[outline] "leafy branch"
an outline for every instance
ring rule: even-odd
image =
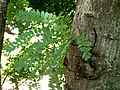
[[[88,39],[85,34],[80,34],[74,37],[77,42],[79,50],[83,53],[82,58],[86,61],[92,57],[92,55],[90,51],[92,50],[91,45]]]

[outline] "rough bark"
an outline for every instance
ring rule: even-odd
[[[78,34],[82,34],[82,33],[86,34],[91,43],[91,47],[95,41],[95,46],[94,46],[92,51],[90,52],[94,55],[93,56],[89,61],[90,62],[85,62],[82,58],[82,53],[77,47],[77,45],[71,43],[69,46],[69,50],[65,60],[66,64],[66,74],[65,87],[64,85],[65,90],[120,90],[120,0],[78,0],[76,11],[73,22],[71,34],[74,36]],[[97,38],[96,36],[97,33]]]
[[[7,7],[7,6],[10,1],[11,0],[0,0],[0,61],[1,63],[1,58],[2,48],[4,35],[5,26],[6,22],[5,24],[6,19]],[[1,83],[1,73],[0,76],[0,90],[2,90]]]

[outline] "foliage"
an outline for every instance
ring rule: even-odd
[[[30,2],[30,6],[37,10],[39,10],[41,13],[41,11],[45,11],[51,13],[56,13],[54,14],[59,15],[62,11],[63,13],[63,14],[67,16],[69,14],[72,18],[73,16],[76,5],[75,2],[76,4],[76,0],[26,0]]]
[[[70,18],[62,16],[58,16],[51,14],[47,12],[46,13],[42,11],[41,14],[39,11],[31,10],[29,11],[20,11],[16,14],[15,19],[17,23],[23,24],[27,29],[23,31],[23,33],[19,35],[15,42],[9,42],[7,47],[4,50],[4,55],[8,57],[9,62],[7,63],[6,73],[12,73],[10,74],[9,74],[10,80],[14,83],[16,83],[16,81],[19,81],[26,78],[31,80],[41,78],[43,74],[48,74],[50,75],[52,79],[50,79],[50,86],[55,83],[58,79],[61,81],[54,87],[58,88],[58,86],[60,86],[59,88],[61,88],[60,84],[62,83],[61,79],[60,79],[57,77],[62,77],[64,73],[64,68],[62,64],[63,63],[63,59],[65,52],[66,52],[68,43],[69,35],[70,30],[69,29],[71,21]],[[19,52],[15,54],[17,55],[10,53],[17,51],[18,51]],[[54,73],[56,76],[56,77],[53,75]]]
[[[22,10],[25,11],[29,4],[30,3],[25,0],[20,1],[22,0],[10,0],[10,3],[8,4],[7,15],[7,20],[6,25],[7,23],[6,27],[8,25],[12,26],[12,29],[20,27],[19,28],[19,32],[21,33],[25,30],[25,26],[20,23],[16,21],[15,16],[18,12]]]
[[[83,55],[82,58],[86,61],[91,58],[92,54],[89,52],[92,50],[91,45],[88,39],[85,34],[80,34],[75,37],[75,38],[77,42],[79,50],[82,51]]]
[[[27,0],[22,0],[22,3],[21,0],[10,0],[10,2],[8,6],[7,15],[8,19],[7,17],[7,21],[10,22],[8,23],[12,25],[12,22],[10,21],[15,21],[15,17],[14,19],[15,14],[16,14],[21,10],[25,10],[25,9],[29,4],[29,3],[25,1]]]
[[[19,28],[19,33],[18,38],[16,38],[14,42],[11,42],[5,41],[4,44],[6,46],[3,51],[4,52],[4,56],[8,57],[8,63],[6,63],[6,67],[3,72],[2,75],[9,77],[12,82],[12,83],[16,83],[22,80],[23,79],[27,79],[31,80],[30,84],[30,88],[34,86],[39,88],[39,82],[38,82],[42,77],[45,74],[49,74],[50,78],[50,86],[52,90],[56,89],[61,90],[61,84],[63,83],[64,79],[64,72],[63,59],[68,47],[69,43],[74,39],[76,40],[78,44],[78,48],[83,52],[83,57],[86,61],[87,60],[91,57],[91,55],[89,51],[91,50],[90,45],[85,35],[79,35],[70,40],[69,39],[71,38],[70,33],[70,28],[71,20],[68,16],[62,16],[57,14],[61,13],[56,11],[64,11],[64,14],[66,15],[72,11],[73,7],[67,7],[70,9],[65,9],[69,11],[67,11],[62,10],[66,8],[67,4],[70,2],[73,4],[74,1],[64,1],[64,6],[65,4],[64,8],[60,7],[57,8],[61,8],[60,10],[56,10],[51,7],[49,11],[49,9],[50,8],[44,9],[49,12],[44,12],[43,10],[41,13],[37,10],[26,10],[27,5],[28,7],[28,2],[26,2],[26,0],[21,1],[19,0],[11,0],[10,4],[9,5],[7,17],[7,25],[11,25],[14,28]],[[56,2],[51,0],[50,4],[52,3],[56,5],[57,5],[58,1]],[[50,12],[56,12],[57,16],[51,13],[47,13]],[[44,7],[40,9],[42,10],[46,7]],[[63,1],[61,1],[62,5]]]

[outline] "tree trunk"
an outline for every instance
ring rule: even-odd
[[[11,0],[0,0],[0,61],[1,63],[1,58],[2,48],[4,35],[5,26],[6,16],[7,10],[7,6],[10,1]],[[0,77],[0,90],[2,90],[1,81],[1,74]]]
[[[65,90],[120,90],[120,0],[78,0],[76,11],[73,22],[71,34],[74,36],[78,34],[82,34],[82,33],[86,34],[88,38],[91,43],[91,46],[94,46],[91,52],[93,56],[88,62],[86,62],[82,59],[82,55],[80,50],[78,49],[76,44],[71,43],[69,46],[69,50],[65,60],[66,64],[66,74],[65,87],[64,85]]]

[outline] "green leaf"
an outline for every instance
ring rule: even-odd
[[[45,14],[43,10],[41,13],[41,18],[44,18]]]
[[[83,52],[83,54],[82,58],[86,58],[84,57],[89,56],[91,57],[93,55],[89,52]]]
[[[92,57],[88,55],[85,56],[85,61],[86,61]]]
[[[24,64],[24,62],[23,61],[20,61],[16,62],[14,66],[15,68],[15,70],[19,71],[23,68]]]
[[[53,17],[52,12],[50,15],[49,13],[48,20],[51,20]]]
[[[46,18],[47,20],[48,16],[48,12],[46,12],[44,16],[44,18]]]

